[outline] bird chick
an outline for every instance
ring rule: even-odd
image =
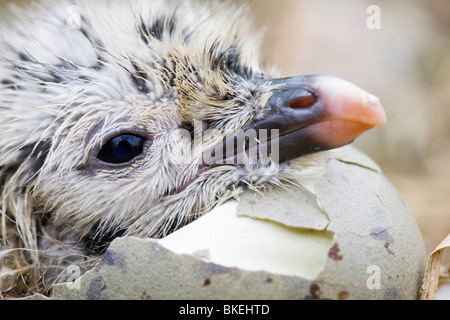
[[[67,266],[74,264],[88,268],[116,236],[162,237],[198,218],[219,203],[237,195],[245,189],[259,190],[276,185],[288,187],[298,172],[310,173],[327,159],[325,151],[348,144],[365,131],[385,121],[383,109],[373,97],[345,81],[325,76],[309,76],[277,79],[276,71],[262,69],[259,54],[259,37],[254,34],[245,9],[230,3],[191,0],[175,1],[37,1],[22,7],[11,6],[8,21],[1,22],[0,39],[0,185],[1,199],[0,288],[4,295],[21,295],[36,292],[46,293],[54,282],[63,280]]]

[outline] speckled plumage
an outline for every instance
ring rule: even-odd
[[[192,133],[194,121],[202,122],[203,129],[220,128],[221,134],[205,135],[202,148],[220,142],[226,135],[261,117],[271,88],[260,84],[262,80],[275,75],[260,68],[258,36],[254,34],[244,9],[230,3],[190,1],[76,1],[76,8],[71,1],[49,1],[33,2],[25,7],[11,7],[10,23],[4,22],[0,28],[0,166],[1,215],[0,288],[5,295],[47,291],[69,264],[83,264],[102,252],[111,239],[119,235],[133,235],[143,237],[160,237],[204,214],[220,201],[236,195],[244,188],[264,188],[290,179],[290,167],[308,164],[312,157],[279,166],[264,165],[247,167],[222,166],[201,173],[195,181],[178,190],[197,173],[199,152],[192,154],[192,161],[185,161],[192,142],[180,133],[182,129]],[[102,164],[96,157],[103,143],[118,133],[138,134],[146,139],[142,155],[125,165]],[[79,10],[79,25],[70,25],[70,8]]]

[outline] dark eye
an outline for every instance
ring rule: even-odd
[[[141,154],[143,151],[145,139],[135,135],[126,134],[122,134],[113,138],[104,144],[101,149],[98,155],[98,159],[104,162],[114,164],[121,164],[126,163],[132,160]]]

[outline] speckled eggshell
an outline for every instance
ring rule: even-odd
[[[422,238],[417,225],[398,193],[370,158],[353,148],[347,147],[338,150],[321,177],[309,188],[299,188],[292,191],[277,189],[262,194],[246,193],[240,196],[238,201],[227,203],[217,209],[219,213],[208,214],[162,240],[132,238],[119,238],[114,241],[96,267],[71,283],[57,284],[53,290],[52,299],[418,299],[426,260],[426,256]],[[244,253],[255,251],[255,257]]]

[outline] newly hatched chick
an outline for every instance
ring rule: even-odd
[[[206,213],[218,203],[236,195],[247,187],[256,190],[274,185],[289,186],[293,174],[314,172],[313,168],[326,163],[327,150],[348,144],[365,131],[385,121],[384,111],[374,97],[342,80],[323,76],[311,76],[277,79],[273,71],[261,70],[258,42],[243,8],[229,3],[190,0],[100,1],[41,1],[10,9],[8,22],[0,25],[0,183],[1,199],[0,288],[3,295],[20,295],[47,291],[55,281],[62,280],[68,265],[90,266],[116,236],[162,237]],[[268,151],[266,156],[250,157],[252,149]]]

